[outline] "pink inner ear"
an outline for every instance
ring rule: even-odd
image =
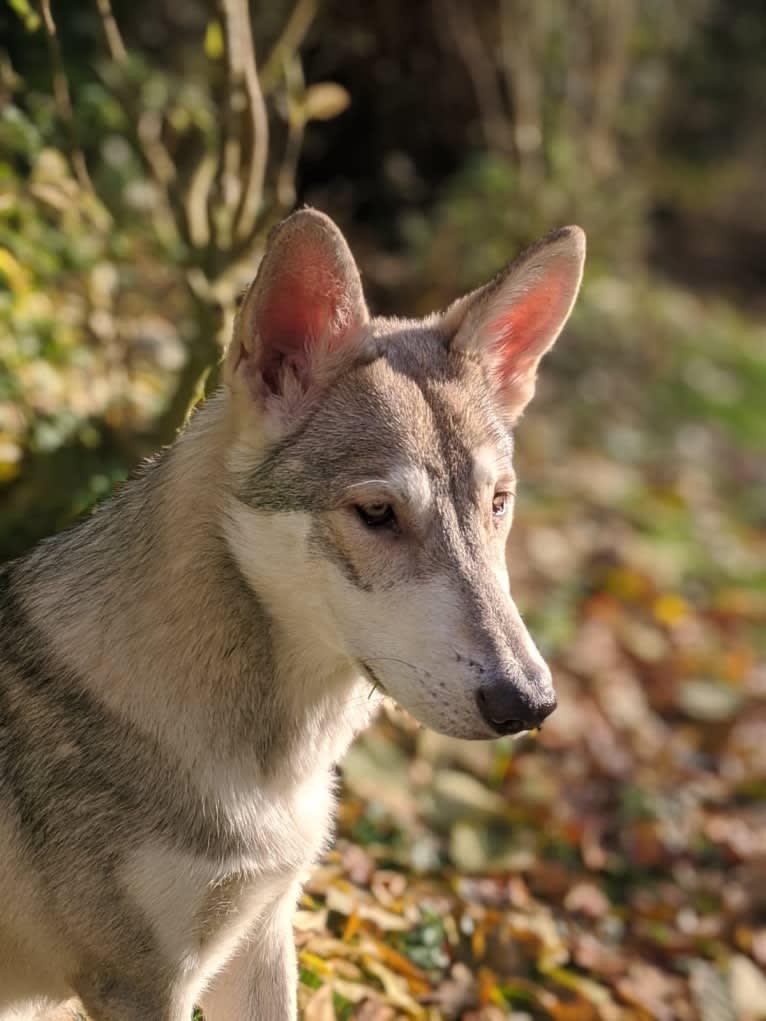
[[[304,241],[299,250],[293,250],[289,264],[281,267],[278,275],[271,279],[258,311],[258,329],[262,343],[260,370],[268,387],[275,388],[281,365],[288,363],[301,379],[307,373],[311,350],[321,343],[324,350],[333,351],[341,346],[353,325],[348,292],[348,282],[328,264],[326,249],[320,244],[312,244]]]
[[[493,318],[488,325],[499,358],[498,371],[502,382],[507,382],[529,365],[541,357],[553,341],[561,318],[561,304],[566,292],[562,280],[547,278],[525,294],[512,302],[499,317]]]
[[[311,345],[319,335],[327,321],[329,307],[324,303],[313,299],[307,303],[306,295],[301,293],[298,288],[290,288],[287,280],[279,290],[271,294],[268,304],[262,311],[259,325],[261,334],[268,339],[269,347],[279,353],[286,354]]]
[[[324,336],[331,347],[342,341],[348,322],[344,322],[347,298],[344,292],[344,281],[322,262],[326,255],[316,246],[312,246],[306,251],[301,252],[301,261],[284,268],[278,279],[272,282],[259,313],[259,329],[271,345],[278,347],[286,353],[300,347],[311,346]]]

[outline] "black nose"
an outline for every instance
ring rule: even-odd
[[[557,705],[555,696],[551,690],[541,692],[539,688],[530,685],[530,691],[517,687],[507,677],[483,685],[478,689],[476,698],[480,714],[485,722],[500,735],[516,734],[522,731],[537,728],[553,712]]]

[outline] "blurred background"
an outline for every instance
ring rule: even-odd
[[[573,320],[544,366],[538,397],[517,431],[519,499],[509,558],[516,597],[555,674],[560,707],[540,736],[467,745],[420,730],[393,708],[355,745],[344,768],[337,844],[311,881],[297,917],[302,1007],[308,1020],[414,1018],[743,1021],[766,1017],[766,253],[766,9],[761,0],[423,0],[293,0],[18,0],[0,0],[0,557],[15,556],[40,537],[72,522],[176,431],[199,396],[216,384],[215,365],[239,291],[255,272],[268,229],[299,202],[315,204],[337,219],[358,258],[372,308],[379,313],[425,314],[484,281],[526,244],[558,225],[578,221],[589,234],[589,265]]]

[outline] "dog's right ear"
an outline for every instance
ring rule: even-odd
[[[337,368],[339,362],[357,346],[369,319],[358,269],[342,233],[329,217],[309,207],[294,213],[273,230],[257,275],[246,295],[236,320],[233,338],[226,356],[223,379],[236,396],[284,418],[296,412],[307,396],[321,387]]]

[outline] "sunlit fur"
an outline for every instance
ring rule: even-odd
[[[477,710],[477,690],[489,678],[540,699],[551,698],[551,679],[510,597],[504,557],[514,486],[509,425],[520,414],[542,352],[554,341],[572,302],[564,302],[514,370],[498,378],[496,335],[483,358],[483,293],[426,321],[369,320],[346,242],[326,218],[306,210],[275,235],[265,269],[239,318],[221,389],[195,416],[183,435],[89,518],[0,571],[0,1021],[25,1021],[77,994],[94,1021],[188,1021],[193,1003],[202,1002],[207,1021],[281,1021],[295,1015],[296,974],[290,919],[305,871],[326,846],[334,801],[333,770],[386,691],[426,724],[464,739],[496,736]],[[280,286],[289,272],[294,300],[325,300],[325,282],[335,287],[342,314],[329,310],[326,330],[316,309],[303,318],[317,334],[297,356],[285,300],[278,304],[282,347],[269,348],[268,302],[258,288]],[[550,241],[552,273],[573,272],[564,282],[573,297],[581,266],[581,239],[573,233]],[[545,245],[535,250],[533,279],[524,261],[506,278],[517,302],[547,269]],[[329,270],[302,296],[300,264],[305,238],[313,259],[327,257]],[[357,508],[382,504],[393,509],[390,527],[371,529]],[[490,309],[494,322],[506,292],[492,284]],[[495,494],[509,493],[504,515],[492,514]]]

